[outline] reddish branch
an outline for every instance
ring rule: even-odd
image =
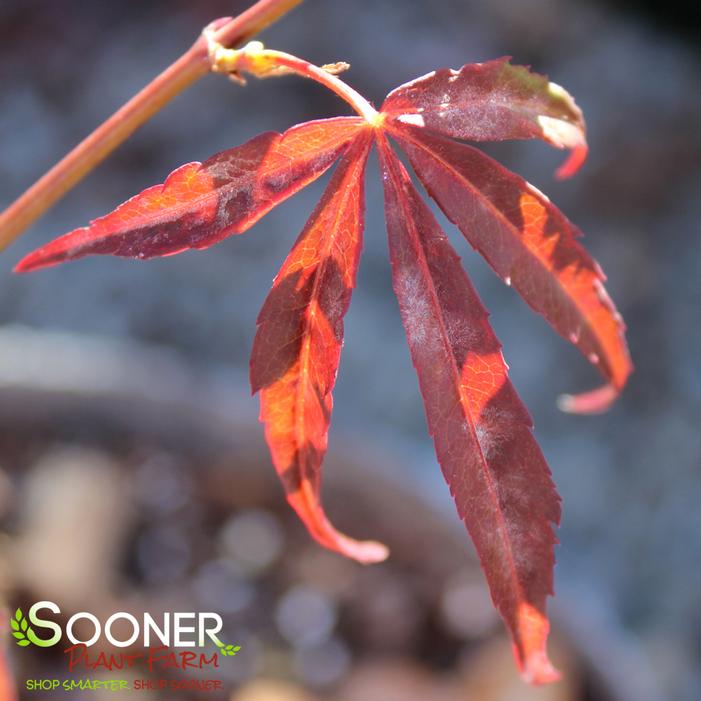
[[[207,41],[201,35],[193,46],[79,144],[0,215],[0,250],[8,246],[29,226],[135,131],[176,96],[210,71]],[[261,31],[302,2],[302,0],[260,0],[236,18],[227,18],[216,22],[214,40],[226,47],[240,45]]]

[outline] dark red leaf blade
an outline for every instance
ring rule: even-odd
[[[340,162],[323,196],[282,267],[260,313],[251,359],[251,381],[253,392],[261,391],[261,416],[275,467],[283,483],[289,501],[316,540],[325,547],[365,563],[383,561],[389,553],[384,545],[371,541],[358,541],[338,532],[329,522],[320,504],[321,467],[326,451],[333,401],[332,395],[343,339],[343,318],[349,306],[362,244],[364,209],[364,171],[371,142],[371,133],[369,129],[358,136]]]
[[[385,189],[386,215],[394,286],[425,405],[428,423],[439,461],[460,515],[473,539],[495,603],[512,635],[516,659],[525,679],[533,683],[551,682],[559,676],[547,658],[545,646],[549,627],[546,611],[546,598],[553,593],[552,580],[555,538],[552,526],[560,521],[560,502],[547,465],[534,438],[530,416],[509,381],[500,346],[488,322],[488,316],[447,239],[383,137],[379,143]]]
[[[511,65],[506,57],[482,63],[465,65],[460,70],[440,69],[402,85],[389,93],[381,110],[391,121],[419,126],[441,135],[468,141],[492,141],[539,138],[558,148],[572,149],[570,157],[556,172],[560,178],[572,176],[586,159],[587,151],[585,123],[581,111],[570,94],[558,85],[549,81],[547,77],[530,71],[527,67]]]
[[[567,400],[568,410],[591,413],[605,410],[621,391],[632,369],[624,334],[625,325],[603,286],[605,278],[600,268],[576,239],[581,233],[545,196],[527,182],[475,148],[404,126],[392,132],[407,153],[414,169],[428,191],[451,221],[456,224],[470,244],[480,253],[503,280],[514,287],[528,304],[545,318],[559,334],[576,345],[583,355],[598,368],[609,387]]]
[[[171,173],[163,184],[150,187],[121,205],[111,213],[94,221],[88,226],[66,234],[25,257],[14,269],[18,272],[26,272],[92,254],[112,255],[143,259],[174,254],[185,250],[206,248],[233,234],[243,233],[274,207],[316,179],[332,165],[365,123],[354,116],[308,122],[295,126],[284,133],[266,132],[235,148],[216,154],[203,163],[193,162],[182,166]]]

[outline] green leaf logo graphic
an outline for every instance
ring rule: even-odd
[[[32,629],[29,625],[20,608],[18,608],[10,622],[13,633],[12,633],[16,640],[17,646],[26,647],[30,645],[32,641],[29,639],[35,637]]]
[[[242,646],[237,645],[235,646],[231,644],[217,643],[220,651],[223,656],[235,656]]]

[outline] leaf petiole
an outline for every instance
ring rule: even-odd
[[[343,99],[362,117],[372,126],[379,126],[383,119],[381,114],[359,93],[339,78],[336,74],[347,69],[349,64],[341,62],[320,67],[305,60],[281,51],[265,49],[261,42],[253,41],[239,49],[226,49],[217,42],[212,34],[206,31],[204,35],[208,43],[208,48],[213,72],[228,73],[236,82],[245,82],[240,73],[246,73],[258,78],[264,78],[295,74],[311,79],[326,87]]]

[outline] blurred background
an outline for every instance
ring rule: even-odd
[[[538,143],[507,143],[485,149],[547,193],[587,234],[586,244],[608,273],[608,289],[626,320],[636,373],[620,402],[604,417],[572,417],[557,412],[556,395],[596,385],[595,372],[499,281],[448,225],[447,230],[485,301],[564,502],[553,611],[553,657],[565,672],[565,682],[541,690],[526,688],[516,677],[505,632],[493,612],[471,545],[456,516],[435,459],[390,282],[379,179],[372,159],[368,177],[366,243],[350,312],[337,389],[326,488],[330,516],[352,534],[388,541],[393,556],[386,564],[364,569],[316,548],[288,510],[266,454],[246,376],[256,316],[276,271],[324,187],[325,177],[269,214],[250,232],[205,251],[148,262],[93,258],[20,278],[9,271],[25,252],[104,213],[180,165],[241,143],[265,129],[282,130],[302,120],[348,113],[344,104],[318,86],[293,78],[236,86],[214,75],[177,98],[3,255],[0,294],[0,600],[10,611],[44,598],[60,602],[65,619],[73,612],[216,610],[224,616],[226,637],[243,647],[216,672],[226,691],[205,696],[245,701],[464,699],[690,700],[701,698],[701,325],[701,77],[700,28],[690,3],[550,0],[307,2],[261,36],[267,44],[321,63],[345,60],[353,65],[345,79],[377,104],[392,87],[438,67],[455,67],[508,54],[568,88],[585,112],[592,156],[575,180],[558,183],[551,174],[564,155]],[[59,158],[190,45],[203,25],[248,5],[235,0],[161,1],[0,0],[0,208],[7,205]],[[62,654],[7,644],[4,655],[21,689],[29,678],[66,676]]]

